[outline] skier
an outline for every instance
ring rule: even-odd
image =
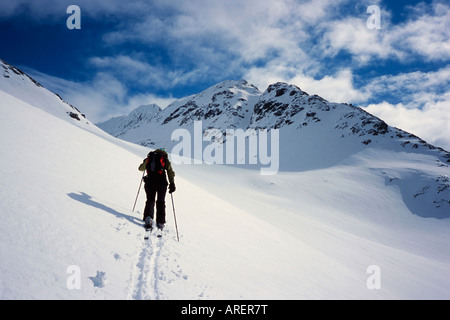
[[[164,148],[161,148],[149,153],[147,157],[139,167],[139,171],[143,171],[147,170],[147,175],[143,178],[145,183],[145,190],[147,199],[144,211],[144,219],[146,228],[152,228],[154,216],[154,208],[156,203],[156,222],[157,228],[162,230],[166,221],[165,220],[165,198],[167,190],[167,186],[169,186],[169,193],[173,193],[176,189],[174,181],[175,173],[168,158],[168,154]],[[166,171],[168,178],[170,183],[167,182]]]

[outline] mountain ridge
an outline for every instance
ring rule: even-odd
[[[376,163],[370,164],[376,167],[387,186],[398,187],[411,211],[425,217],[434,217],[443,218],[450,217],[450,186],[449,175],[450,153],[439,147],[435,147],[415,135],[395,127],[391,127],[383,120],[352,104],[330,102],[317,95],[310,95],[296,86],[281,82],[271,84],[263,93],[245,80],[222,82],[200,93],[176,101],[152,115],[152,119],[146,119],[133,123],[133,127],[121,126],[121,130],[118,134],[108,121],[97,124],[103,130],[122,139],[148,147],[155,148],[163,146],[169,151],[182,149],[178,140],[173,140],[173,134],[181,128],[200,141],[203,153],[194,151],[195,142],[189,141],[187,145],[189,157],[197,155],[197,161],[201,162],[211,149],[215,150],[215,156],[219,153],[217,164],[224,164],[227,157],[225,144],[235,137],[227,135],[229,129],[239,129],[246,132],[246,151],[250,149],[250,135],[277,130],[280,136],[275,149],[279,154],[279,161],[276,165],[276,170],[288,172],[316,170],[354,161],[360,154],[370,154],[371,150],[388,151],[388,158],[392,154],[408,160],[409,166],[396,171],[388,170]],[[413,159],[419,157],[429,164],[429,168],[417,168]],[[258,169],[263,167],[261,163],[257,163]],[[235,159],[235,165],[240,159]],[[273,141],[269,145],[274,146]]]
[[[366,146],[376,141],[378,136],[387,136],[398,141],[400,146],[409,152],[414,152],[414,149],[424,148],[437,153],[442,162],[450,164],[450,153],[442,148],[433,146],[417,136],[398,128],[389,126],[386,122],[361,108],[347,103],[338,103],[330,102],[317,95],[310,95],[295,85],[279,82],[272,84],[263,92],[245,80],[225,80],[197,94],[177,100],[164,109],[160,109],[148,119],[144,113],[139,114],[140,121],[133,122],[133,127],[128,126],[122,122],[130,121],[129,117],[136,119],[136,111],[145,110],[145,106],[141,106],[133,111],[127,116],[118,117],[95,124],[100,128],[117,137],[146,146],[154,146],[158,143],[170,145],[170,138],[165,141],[152,140],[151,136],[155,128],[151,125],[163,127],[174,123],[178,126],[187,126],[192,125],[194,121],[203,121],[203,129],[216,128],[224,132],[226,128],[259,129],[279,129],[283,127],[295,125],[298,130],[322,122],[323,118],[327,118],[326,112],[333,111],[340,111],[340,113],[335,112],[338,117],[334,120],[334,129],[341,130],[334,132],[343,138],[350,135],[361,137],[358,141]],[[147,137],[139,135],[140,139],[134,139],[129,131],[135,130],[143,125],[148,127],[139,131],[147,131]],[[115,123],[119,119],[123,120],[119,125]]]
[[[51,92],[33,78],[18,68],[0,59],[0,89],[24,101],[47,111],[59,117],[64,118],[81,127],[88,128],[94,126],[79,109],[64,100],[59,94]]]

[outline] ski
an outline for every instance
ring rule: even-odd
[[[162,229],[158,229],[157,238],[162,238],[162,232],[163,230]]]

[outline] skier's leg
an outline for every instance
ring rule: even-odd
[[[157,214],[156,223],[161,226],[163,226],[166,222],[166,214],[165,209],[166,207],[165,202],[165,198],[167,190],[167,186],[162,186],[164,187],[159,187],[157,191],[157,203],[156,201]]]
[[[149,215],[153,221],[154,217],[154,210],[155,204],[156,190],[150,183],[146,183],[145,186],[146,197],[147,197],[146,203],[144,211],[144,215],[143,220],[145,220]]]

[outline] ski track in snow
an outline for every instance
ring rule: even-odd
[[[160,295],[158,285],[159,279],[160,281],[158,263],[162,248],[163,240],[156,237],[156,232],[153,230],[148,240],[142,240],[142,243],[138,251],[138,256],[134,265],[132,275],[130,289],[128,295],[128,300],[160,300]],[[142,238],[143,234],[138,235]]]

